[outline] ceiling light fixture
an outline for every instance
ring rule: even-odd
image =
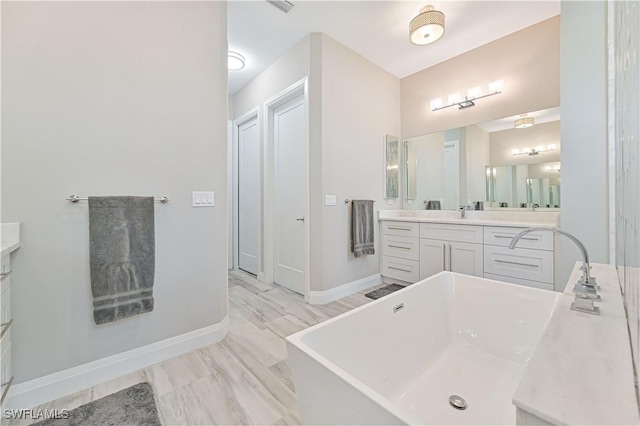
[[[440,39],[444,35],[445,29],[445,17],[443,13],[434,9],[433,5],[429,5],[422,8],[419,14],[411,20],[409,28],[409,35],[411,43],[418,45],[425,45],[433,43]]]
[[[529,117],[524,114],[518,119],[514,121],[515,128],[519,129],[526,128],[530,127],[534,125],[534,117]]]
[[[228,54],[228,70],[235,71],[242,70],[245,66],[245,59],[242,55],[238,53],[233,51],[229,51]]]
[[[459,110],[474,106],[476,100],[502,93],[503,89],[503,80],[497,80],[489,84],[489,92],[486,94],[482,94],[482,89],[479,87],[470,88],[467,92],[467,96],[463,98],[460,92],[448,95],[448,104],[444,105],[441,97],[430,101],[431,110],[435,111],[447,108],[452,106],[457,105]]]
[[[546,146],[539,146],[532,148],[527,147],[522,149],[523,150],[517,149],[512,150],[512,155],[527,155],[532,156],[537,155],[541,152],[553,151],[557,148],[555,144],[550,144]]]

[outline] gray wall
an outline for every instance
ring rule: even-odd
[[[12,301],[15,321],[12,338],[14,374],[21,382],[221,322],[227,314],[226,100],[226,3],[213,2],[2,2],[2,222],[22,222],[22,246],[12,260],[14,272]],[[88,260],[88,213],[86,201],[74,205],[64,200],[71,192],[80,195],[168,195],[172,202],[156,207],[156,250],[155,311],[101,327],[93,325]],[[216,190],[216,208],[191,208],[191,190]]]
[[[586,246],[593,262],[609,263],[609,224],[607,122],[607,102],[606,3],[598,1],[563,1],[561,5],[561,55],[562,59],[561,76],[562,203],[561,224],[563,229],[575,234]],[[555,281],[564,285],[576,260],[581,259],[580,253],[573,243],[563,238],[560,244],[560,262]]]
[[[323,259],[311,257],[311,268],[316,270],[322,265],[322,282],[315,281],[315,275],[311,276],[311,290],[326,290],[379,273],[379,247],[380,236],[376,234],[377,255],[354,258],[350,250],[350,207],[340,200],[346,199],[370,199],[376,201],[374,210],[400,209],[400,199],[394,199],[390,205],[384,198],[384,143],[386,133],[400,137],[400,80],[394,76],[323,33],[321,41],[322,73],[322,193],[311,192],[312,200],[323,200],[325,194],[337,194],[338,206],[323,206],[322,224],[311,223],[318,233],[322,232]]]

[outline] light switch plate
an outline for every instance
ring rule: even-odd
[[[336,195],[325,195],[325,205],[328,206],[336,206],[337,204],[336,199]]]
[[[192,207],[211,207],[215,206],[215,193],[208,191],[192,191]]]

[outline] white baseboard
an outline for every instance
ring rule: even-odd
[[[11,388],[5,409],[29,409],[34,408],[42,404],[138,370],[201,347],[221,341],[227,335],[229,324],[228,315],[219,323],[117,354],[18,384]]]
[[[313,304],[325,304],[360,291],[373,287],[382,283],[381,275],[379,273],[354,281],[350,282],[328,290],[320,291],[310,291],[308,303]]]

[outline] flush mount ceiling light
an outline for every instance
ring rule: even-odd
[[[481,87],[470,88],[467,92],[467,96],[463,97],[459,92],[448,95],[448,103],[444,105],[441,97],[430,101],[431,110],[435,111],[447,108],[452,106],[457,105],[459,110],[475,106],[475,101],[479,99],[502,93],[503,89],[503,80],[497,80],[489,84],[488,93],[484,94],[483,95]]]
[[[235,71],[242,70],[245,66],[245,59],[242,55],[238,53],[233,51],[229,51],[228,54],[228,70]]]
[[[426,45],[437,41],[444,35],[445,29],[445,17],[442,12],[435,10],[433,6],[429,5],[422,8],[419,14],[411,20],[409,28],[409,35],[411,43],[418,45]]]
[[[527,117],[526,114],[514,121],[515,128],[519,129],[524,128],[530,127],[534,125],[534,118],[532,117]]]

